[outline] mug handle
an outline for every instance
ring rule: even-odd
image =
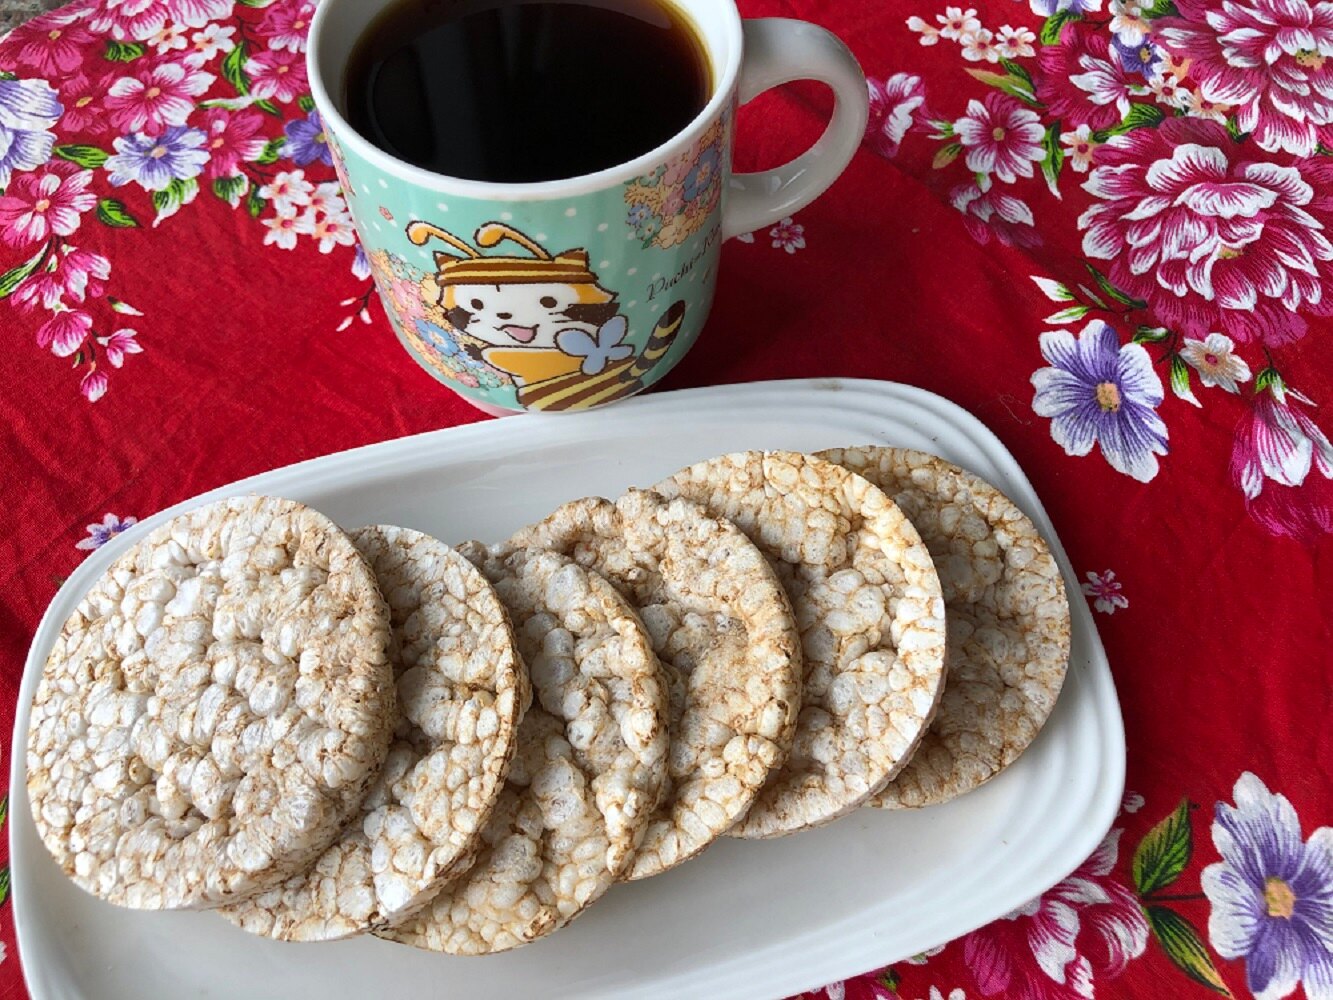
[[[868,121],[869,97],[866,80],[859,64],[845,44],[831,32],[808,22],[783,18],[750,19],[743,22],[745,53],[739,84],[739,101],[743,106],[765,91],[792,81],[809,79],[826,83],[833,89],[836,102],[832,119],[823,136],[805,153],[776,170],[733,175],[723,220],[723,238],[729,238],[770,226],[802,209],[824,193],[845,170],[863,140]]]

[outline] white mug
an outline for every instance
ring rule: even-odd
[[[668,0],[692,22],[712,64],[713,92],[704,110],[676,137],[624,164],[581,177],[540,183],[499,184],[449,177],[414,166],[369,143],[345,119],[344,87],[349,58],[359,38],[393,0],[323,0],[312,23],[308,52],[310,84],[358,230],[395,332],[413,358],[440,381],[489,413],[577,411],[611,403],[644,390],[665,376],[694,345],[712,305],[722,241],[775,223],[808,205],[836,180],[859,147],[869,115],[864,74],[845,45],[827,30],[786,18],[742,21],[733,0]],[[837,103],[827,131],[807,152],[782,167],[758,173],[732,174],[731,155],[736,108],[775,86],[801,79],[821,80],[833,89]]]

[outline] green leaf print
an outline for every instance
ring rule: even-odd
[[[1132,876],[1139,893],[1146,896],[1175,882],[1188,864],[1192,853],[1192,835],[1189,818],[1189,800],[1184,798],[1174,812],[1151,829],[1136,848],[1132,864]]]
[[[107,152],[95,146],[72,144],[70,145],[56,145],[53,150],[55,156],[86,168],[94,169],[102,166],[110,156]]]
[[[1039,37],[1042,45],[1055,45],[1059,43],[1061,32],[1066,24],[1076,21],[1081,20],[1081,16],[1071,11],[1060,11],[1050,16],[1044,23],[1041,29]]]
[[[1119,289],[1104,275],[1090,264],[1085,264],[1085,268],[1094,279],[1099,288],[1108,296],[1115,301],[1132,309],[1147,309],[1147,303],[1141,300],[1135,299]]]
[[[97,205],[96,214],[99,221],[108,226],[115,228],[133,228],[141,225],[128,212],[123,203],[116,199],[104,198]]]
[[[286,142],[286,137],[280,137],[269,141],[254,162],[260,165],[268,165],[277,162],[281,152]]]
[[[32,258],[6,272],[0,276],[0,299],[8,298],[36,269],[46,255],[46,249],[42,248]]]
[[[212,185],[212,191],[220,199],[226,202],[234,208],[240,204],[240,200],[246,193],[250,185],[247,176],[238,174],[230,177],[222,177],[215,179]]]
[[[1101,144],[1111,137],[1124,134],[1141,127],[1156,127],[1164,120],[1165,114],[1161,109],[1154,105],[1132,103],[1128,112],[1120,123],[1107,129],[1097,131],[1093,133],[1093,138]]]
[[[246,202],[247,211],[252,218],[258,218],[268,203],[259,193],[259,189],[252,186]]]
[[[9,900],[11,878],[10,871],[10,867],[7,865],[0,868],[0,906]]]
[[[1065,153],[1059,139],[1061,123],[1057,121],[1049,126],[1044,136],[1042,145],[1045,155],[1041,163],[1041,169],[1050,191],[1058,199],[1062,198],[1058,186],[1059,176],[1065,160]]]
[[[247,47],[245,42],[240,42],[226,55],[221,64],[221,70],[224,77],[240,94],[245,95],[249,93],[249,79],[243,68],[247,58]]]
[[[1190,922],[1171,909],[1159,906],[1147,906],[1145,911],[1151,930],[1172,962],[1191,979],[1216,993],[1229,997],[1233,995],[1221,978],[1203,940]]]
[[[308,114],[315,108],[315,103],[311,95],[307,94],[301,96],[298,100],[299,109]]]
[[[1179,398],[1201,409],[1202,405],[1194,395],[1191,384],[1190,368],[1183,358],[1178,354],[1172,354],[1171,359],[1171,371],[1170,376],[1172,391]]]
[[[193,202],[198,193],[198,182],[192,178],[187,180],[173,179],[166,189],[152,193],[152,202],[158,213],[153,223],[154,228],[161,224],[164,220],[176,214],[182,206]]]
[[[131,42],[127,43],[107,40],[105,44],[104,57],[107,61],[120,62],[131,62],[145,55],[145,49],[142,44]]]

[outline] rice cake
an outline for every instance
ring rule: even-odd
[[[1070,647],[1070,610],[1059,568],[1035,525],[1008,498],[984,480],[938,458],[920,452],[881,447],[822,452],[826,458],[869,479],[892,496],[918,530],[934,558],[943,588],[948,628],[948,681],[938,714],[909,765],[869,803],[884,808],[921,807],[946,801],[985,783],[1015,761],[1038,734],[1053,708],[1066,676]]]
[[[480,833],[499,796],[516,743],[517,727],[527,700],[526,672],[519,660],[508,617],[492,587],[466,558],[435,539],[412,530],[382,526],[362,529],[351,538],[368,563],[389,606],[393,639],[391,654],[399,697],[395,734],[386,765],[355,818],[309,871],[292,877],[282,885],[220,912],[229,920],[251,933],[286,941],[328,941],[390,927],[413,915],[452,877],[467,869],[480,843]]]
[[[441,892],[419,914],[381,937],[430,950],[461,955],[491,954],[527,944],[566,925],[604,893],[630,863],[660,794],[666,769],[667,705],[658,665],[645,631],[627,604],[604,579],[555,553],[526,549],[493,556],[475,542],[459,548],[480,567],[509,611],[536,696],[520,727],[517,752],[504,790],[482,837],[483,847],[473,867]]]
[[[394,716],[388,612],[368,566],[347,537],[326,517],[292,500],[252,497],[222,501],[191,511],[163,525],[113,563],[67,620],[51,652],[34,698],[27,749],[28,790],[37,829],[46,847],[76,884],[104,900],[137,909],[203,908],[225,904],[267,888],[308,867],[346,824],[384,763]]]
[[[593,498],[572,502],[509,540],[509,546],[554,550],[603,575],[636,610],[647,629],[665,673],[670,701],[670,758],[665,792],[626,878],[634,881],[663,872],[699,854],[747,811],[771,771],[784,763],[794,738],[802,672],[800,638],[786,594],[763,555],[733,524],[710,517],[697,505],[682,499],[668,501],[654,493],[633,491],[616,502]]]
[[[939,580],[929,554],[910,522],[883,492],[864,479],[824,460],[789,452],[756,452],[726,456],[692,466],[653,488],[668,497],[683,496],[700,504],[713,516],[732,520],[767,556],[789,594],[802,637],[805,666],[803,700],[793,749],[786,765],[771,777],[749,812],[729,835],[747,838],[776,837],[831,822],[860,806],[895,775],[909,758],[934,715],[944,681],[945,623]]]

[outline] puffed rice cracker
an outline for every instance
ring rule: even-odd
[[[776,837],[833,821],[863,804],[905,765],[933,717],[944,682],[945,624],[939,581],[929,555],[912,525],[884,493],[862,478],[823,460],[788,452],[752,453],[724,456],[684,470],[653,488],[667,496],[683,496],[704,506],[711,515],[732,520],[768,557],[789,594],[802,637],[805,662],[803,699],[793,751],[786,765],[771,777],[747,815],[729,834],[745,838]]]
[[[388,613],[370,570],[348,538],[326,517],[291,500],[251,497],[218,502],[182,515],[159,528],[111,565],[65,623],[46,664],[32,710],[27,750],[28,790],[38,831],[51,854],[78,885],[105,900],[137,909],[201,908],[225,904],[269,887],[312,864],[355,811],[385,759],[394,712]]]
[[[515,748],[518,723],[527,700],[526,672],[519,660],[508,617],[492,587],[468,560],[441,542],[412,530],[382,526],[362,529],[351,538],[372,569],[389,606],[394,640],[391,651],[399,699],[395,735],[384,770],[352,821],[311,870],[292,877],[282,885],[220,912],[229,920],[251,933],[289,941],[325,941],[390,927],[411,916],[452,877],[467,868],[480,844],[480,833],[497,800]]]
[[[666,771],[667,701],[649,639],[631,609],[605,580],[555,553],[527,549],[495,556],[471,542],[459,548],[482,568],[511,615],[521,652],[528,665],[535,698],[520,727],[518,750],[498,805],[482,835],[484,846],[473,867],[441,892],[416,917],[380,936],[426,949],[462,955],[490,954],[526,944],[565,926],[606,891],[631,861],[658,798]]]
[[[985,783],[1015,761],[1038,734],[1054,706],[1066,674],[1070,648],[1070,611],[1060,569],[1034,524],[1009,499],[985,481],[941,459],[918,452],[879,446],[821,453],[826,458],[869,479],[890,494],[914,523],[934,558],[942,583],[948,623],[948,681],[939,712],[909,765],[869,803],[884,808],[919,807],[944,802]]]
[[[633,491],[614,503],[599,498],[569,503],[538,524],[518,533],[507,544],[519,548],[530,546],[556,551],[601,574],[631,603],[646,626],[667,678],[671,711],[670,764],[665,792],[626,879],[642,879],[668,870],[699,854],[747,811],[771,771],[784,763],[794,738],[802,672],[800,638],[786,594],[765,557],[734,525],[708,516],[699,506],[683,499],[668,501],[653,493]]]

